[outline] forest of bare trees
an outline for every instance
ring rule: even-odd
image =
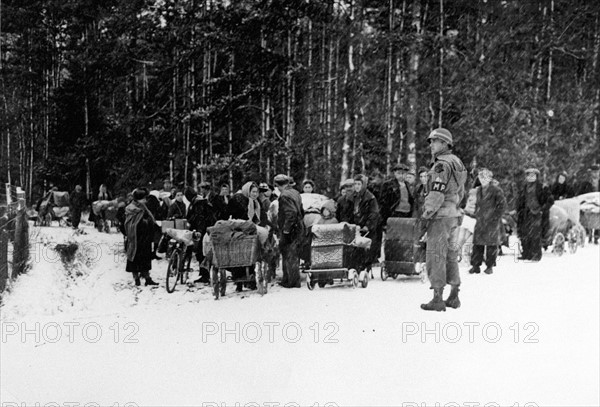
[[[0,181],[22,186],[30,199],[37,197],[48,181],[68,190],[89,178],[91,189],[105,182],[115,191],[171,177],[177,184],[193,185],[202,180],[231,183],[238,188],[246,179],[271,179],[278,172],[315,180],[318,191],[333,194],[341,180],[359,172],[387,177],[394,162],[403,161],[414,167],[429,162],[425,139],[430,129],[443,125],[454,133],[456,152],[467,163],[486,163],[500,180],[512,179],[526,165],[537,165],[548,179],[562,169],[574,174],[591,165],[598,153],[598,122],[600,114],[600,2],[593,0],[315,0],[0,0]]]

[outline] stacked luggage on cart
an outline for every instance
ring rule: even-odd
[[[346,223],[337,224],[317,224],[312,226],[312,240],[310,250],[310,264],[302,266],[302,272],[307,275],[306,284],[309,290],[313,290],[316,284],[322,288],[339,280],[340,283],[350,283],[354,288],[360,284],[365,289],[368,284],[368,272],[371,266],[368,262],[368,251],[370,240],[360,236],[359,227]]]
[[[398,275],[415,276],[420,276],[423,281],[425,274],[425,243],[420,241],[422,232],[419,228],[419,223],[417,219],[413,218],[388,218],[386,228],[386,234],[384,246],[384,255],[385,259],[381,267],[381,279],[385,281],[389,277],[396,279]]]

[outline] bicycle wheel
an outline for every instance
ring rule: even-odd
[[[168,293],[172,293],[174,290],[179,278],[179,274],[180,270],[183,265],[181,261],[181,255],[179,251],[175,250],[172,254],[168,264],[166,278],[166,289]]]

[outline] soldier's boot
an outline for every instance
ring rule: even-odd
[[[460,307],[461,303],[459,297],[458,298],[459,286],[457,285],[452,285],[451,291],[449,296],[447,300],[445,301],[445,305],[448,307],[456,309]]]
[[[434,297],[429,303],[425,304],[421,304],[421,308],[424,310],[433,311],[446,311],[446,305],[443,299],[443,288],[435,288],[434,291]]]
[[[479,274],[480,272],[480,267],[478,266],[473,266],[468,272],[471,274]]]

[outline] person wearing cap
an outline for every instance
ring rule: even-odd
[[[387,219],[391,217],[396,218],[408,218],[412,217],[414,201],[413,197],[410,191],[410,186],[405,178],[409,170],[407,165],[399,163],[393,167],[394,179],[387,181],[383,184],[380,203],[382,224],[387,225]]]
[[[425,310],[445,311],[446,307],[457,308],[461,305],[458,297],[460,278],[457,258],[458,254],[458,236],[459,220],[462,214],[459,206],[464,195],[464,188],[467,175],[467,171],[462,161],[452,153],[453,140],[451,132],[444,128],[436,128],[429,134],[428,139],[433,158],[433,164],[428,174],[427,187],[427,193],[423,206],[422,218],[426,224],[427,236],[426,265],[428,277],[434,292],[433,300],[426,304],[421,304],[421,308]],[[443,300],[443,291],[446,284],[451,285],[452,289],[446,301]]]
[[[485,259],[486,269],[483,271],[487,274],[492,274],[498,253],[498,248],[501,242],[501,218],[506,208],[506,201],[502,189],[498,186],[492,183],[493,173],[484,167],[479,170],[478,176],[481,185],[476,188],[476,200],[474,213],[476,220],[473,238],[473,245],[471,257],[471,263],[472,267],[469,271],[470,274],[480,273],[480,266],[482,265],[485,251]]]
[[[208,228],[212,226],[216,223],[216,219],[214,211],[209,202],[196,192],[194,188],[188,186],[184,191],[184,196],[190,203],[187,212],[186,218],[190,226],[190,230],[202,233],[201,234],[200,242],[204,237]],[[199,267],[199,278],[193,282],[196,283],[207,284],[210,282],[209,271],[203,267]],[[189,246],[187,254],[190,255],[194,250],[199,264],[202,264],[205,257],[201,247]]]
[[[353,218],[351,223],[356,225],[366,232],[365,236],[371,239],[371,246],[368,257],[365,262],[369,265],[379,262],[379,258],[381,251],[382,232],[379,206],[375,197],[367,188],[368,183],[368,179],[365,175],[359,174],[354,177],[354,189],[352,201]]]
[[[521,255],[520,259],[525,260],[537,261],[541,260],[542,254],[542,245],[544,236],[549,224],[549,211],[554,202],[553,197],[548,187],[542,185],[540,179],[540,171],[535,168],[529,168],[525,170],[526,184],[522,187],[517,202],[517,232],[521,242]]]
[[[354,179],[346,179],[340,186],[340,195],[336,201],[336,217],[339,222],[344,222],[353,223],[353,197]]]
[[[409,187],[409,192],[414,199],[417,184],[416,181],[416,173],[414,169],[410,168],[407,173],[405,177],[405,181],[408,183]]]
[[[138,188],[133,191],[132,200],[125,209],[125,229],[127,236],[126,256],[127,254],[126,272],[132,272],[136,286],[140,286],[140,276],[145,278],[145,286],[154,286],[159,284],[152,280],[149,273],[151,269],[152,253],[152,244],[154,231],[156,224],[154,217],[146,205],[146,200],[148,193],[147,188]]]
[[[301,240],[305,234],[304,215],[300,193],[290,186],[290,179],[285,175],[279,173],[274,180],[276,187],[280,191],[278,215],[277,217],[283,268],[283,277],[280,285],[286,288],[300,288],[299,258],[299,249],[301,244]]]

